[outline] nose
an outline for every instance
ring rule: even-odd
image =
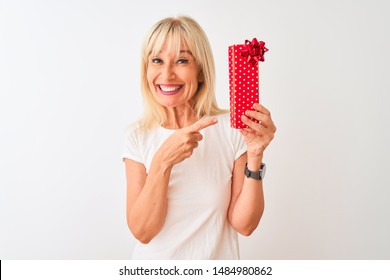
[[[161,74],[163,78],[163,79],[168,80],[173,79],[175,77],[174,66],[173,64],[169,63],[165,63],[163,66],[162,72]]]

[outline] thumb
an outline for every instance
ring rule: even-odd
[[[203,129],[210,126],[215,124],[218,122],[217,118],[213,117],[213,118],[202,119],[189,126],[188,127],[188,132],[198,132]]]

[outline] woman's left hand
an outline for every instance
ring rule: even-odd
[[[270,111],[265,108],[265,107],[258,103],[254,103],[253,108],[255,110],[247,110],[243,116],[242,114],[242,122],[249,127],[240,130],[241,134],[242,134],[247,145],[247,153],[248,157],[262,158],[264,151],[269,144],[272,140],[276,131],[276,128],[271,118]],[[248,118],[249,117],[260,121],[257,123]]]

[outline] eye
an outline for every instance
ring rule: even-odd
[[[152,57],[151,62],[157,64],[161,64],[162,62],[163,61],[159,58],[153,58]]]
[[[183,59],[179,59],[177,62],[177,64],[186,64],[190,61],[187,59],[181,58]]]

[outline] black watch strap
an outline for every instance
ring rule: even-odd
[[[256,172],[249,170],[246,162],[245,171],[245,176],[248,178],[252,178],[258,180],[262,180],[264,178],[265,174],[265,168],[266,166],[263,162],[261,165],[260,170]]]

